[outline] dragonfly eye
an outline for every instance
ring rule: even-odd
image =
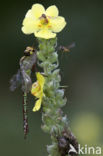
[[[30,52],[24,51],[24,56],[30,56]]]
[[[32,55],[35,51],[36,50],[32,47],[26,47],[26,48],[24,52],[24,56],[28,56]]]

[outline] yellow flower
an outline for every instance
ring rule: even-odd
[[[45,78],[38,72],[36,73],[37,81],[38,82],[33,83],[31,91],[31,95],[32,94],[39,99],[37,100],[33,109],[34,112],[39,110],[41,106],[43,95],[44,95],[43,90],[44,85],[45,81]]]
[[[58,8],[54,5],[53,5],[49,7],[45,10],[46,9],[42,6],[44,5],[38,4],[34,4],[31,9],[27,12],[25,17],[23,21],[23,24],[22,29],[23,33],[28,34],[35,33],[33,34],[37,37],[48,39],[57,37],[56,36],[56,33],[60,32],[65,26],[66,24],[66,22],[64,18],[60,16],[58,16],[59,14]]]

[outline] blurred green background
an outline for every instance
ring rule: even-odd
[[[29,108],[29,134],[27,140],[24,140],[23,136],[22,121],[22,93],[20,89],[17,89],[14,93],[10,92],[9,87],[9,81],[12,75],[16,73],[16,72],[19,67],[18,62],[23,53],[26,46],[30,46],[34,43],[35,45],[35,39],[33,35],[24,35],[21,31],[21,24],[27,10],[31,8],[32,4],[37,3],[42,3],[46,7],[55,4],[59,8],[60,14],[66,18],[67,24],[66,28],[62,32],[58,34],[58,45],[68,45],[73,42],[76,42],[76,47],[72,49],[70,53],[62,54],[64,53],[59,53],[61,73],[62,79],[61,85],[66,85],[70,86],[66,90],[65,94],[68,98],[68,102],[65,108],[63,108],[64,112],[68,115],[70,123],[71,130],[75,133],[79,141],[79,143],[83,144],[99,146],[103,145],[103,101],[103,0],[76,0],[37,0],[32,0],[12,1],[2,1],[0,4],[1,9],[0,10],[0,39],[0,56],[1,60],[0,63],[0,88],[1,92],[0,103],[0,156],[25,156],[32,156],[36,155],[38,156],[47,155],[46,150],[46,145],[50,143],[50,138],[48,134],[43,133],[40,128],[41,124],[41,111],[34,113],[33,114],[32,110],[34,103],[34,98],[30,95],[28,100]]]

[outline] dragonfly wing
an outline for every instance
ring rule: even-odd
[[[30,77],[24,70],[22,71],[21,71],[23,78],[22,84],[22,88],[23,92],[29,93],[28,92],[30,91],[32,84],[32,82]]]
[[[22,82],[22,77],[20,69],[19,69],[17,73],[14,75],[13,76],[10,81],[10,90],[13,91],[17,88],[19,87]]]

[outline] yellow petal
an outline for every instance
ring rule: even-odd
[[[41,31],[37,32],[34,33],[36,37],[47,39],[54,38],[56,37],[56,34],[51,32],[52,31],[46,30],[39,30]]]
[[[36,18],[42,17],[40,16],[45,13],[45,7],[44,9],[43,5],[39,4],[34,4],[32,7],[32,12],[35,17]]]
[[[42,98],[41,98],[37,100],[33,109],[34,112],[39,110],[41,106]]]
[[[25,34],[29,34],[33,33],[38,30],[38,28],[39,20],[30,18],[25,18],[23,21],[23,25],[22,30]]]
[[[45,79],[43,75],[38,72],[36,74],[38,82],[40,85],[40,86],[42,90],[45,82]]]
[[[31,90],[31,94],[37,97],[38,98],[40,98],[43,93],[42,92],[40,84],[38,82],[34,82],[36,83],[33,83]]]
[[[46,15],[49,16],[53,17],[57,17],[59,13],[58,8],[54,5],[51,6],[46,9]]]
[[[32,14],[32,10],[31,9],[29,10],[28,11],[25,16],[25,18],[30,18],[34,19],[36,17]]]
[[[65,27],[66,23],[65,19],[63,17],[59,16],[57,18],[53,19],[50,20],[50,25],[51,23],[52,28],[51,28],[53,32],[59,32]]]

